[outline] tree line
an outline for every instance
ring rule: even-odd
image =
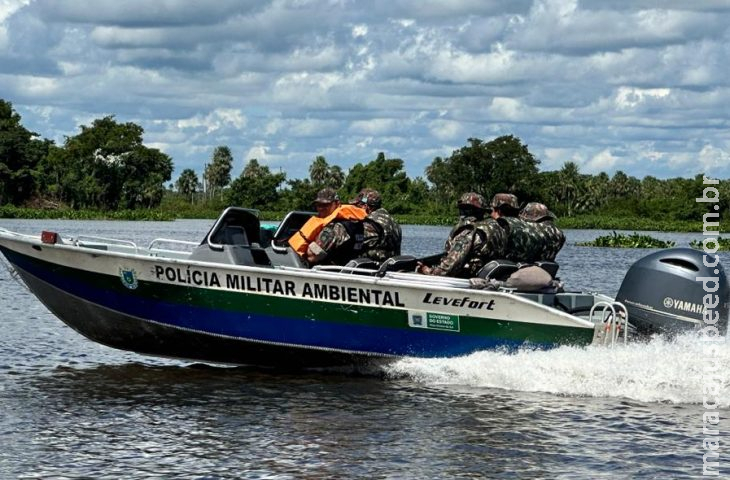
[[[169,181],[173,170],[173,163],[170,157],[157,149],[146,147],[142,142],[143,128],[133,123],[118,123],[110,116],[95,120],[91,126],[81,126],[79,134],[65,139],[64,146],[57,146],[53,141],[37,138],[38,134],[22,126],[20,117],[9,102],[0,99],[0,204],[23,205],[35,202],[67,205],[75,209],[102,209],[106,210],[148,208],[158,206],[165,192],[164,183]]]
[[[454,215],[456,199],[464,192],[475,191],[489,199],[496,192],[514,192],[522,202],[540,201],[546,204],[559,216],[590,214],[697,222],[708,210],[708,204],[696,202],[703,189],[701,172],[692,178],[657,179],[651,175],[639,180],[619,170],[611,176],[603,172],[596,175],[582,174],[575,162],[567,162],[557,171],[539,171],[540,162],[519,138],[508,134],[488,141],[472,138],[448,157],[435,157],[422,176],[411,178],[405,173],[403,159],[387,158],[382,152],[368,163],[357,163],[346,171],[319,155],[310,163],[307,178],[287,178],[286,172],[274,171],[256,159],[249,159],[238,177],[232,176],[234,160],[230,148],[224,145],[216,147],[202,166],[202,178],[192,169],[184,169],[174,184],[170,184],[174,161],[166,154],[143,144],[143,128],[133,123],[118,123],[112,115],[95,120],[88,126],[82,125],[78,134],[66,138],[62,146],[22,127],[21,118],[9,102],[0,99],[0,205],[60,206],[75,209],[99,209],[103,210],[157,208],[164,199],[191,204],[215,206],[236,205],[268,211],[309,210],[317,191],[325,186],[336,188],[346,200],[366,186],[381,191],[385,207],[392,213],[446,216]],[[719,182],[721,217],[728,213],[729,180]]]

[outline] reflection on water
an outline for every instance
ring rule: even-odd
[[[407,378],[388,380],[370,377],[317,374],[294,375],[238,368],[155,366],[133,363],[85,368],[57,367],[42,378],[30,378],[13,388],[12,395],[24,405],[11,411],[5,423],[15,431],[10,449],[25,470],[5,472],[37,477],[60,475],[127,478],[130,472],[143,476],[198,478],[276,477],[317,478],[441,478],[520,473],[521,478],[568,475],[587,477],[629,469],[638,475],[649,464],[654,474],[676,478],[686,471],[685,458],[663,452],[692,452],[697,409],[683,406],[519,392],[465,385],[430,384]]]
[[[702,372],[702,343],[689,335],[672,342],[660,339],[615,350],[563,348],[547,352],[532,351],[509,355],[489,351],[451,360],[401,360],[381,369],[352,372],[296,373],[245,368],[222,368],[141,356],[93,344],[63,325],[0,268],[0,398],[2,445],[0,452],[0,478],[544,478],[567,477],[683,478],[701,472]],[[575,247],[573,242],[597,237],[595,232],[569,231],[568,244],[560,254],[561,276],[569,286],[615,293],[628,266],[648,250],[609,250]],[[32,222],[3,220],[0,226],[35,234],[43,228],[132,239],[143,245],[157,236],[199,240],[211,222]],[[405,252],[431,254],[441,249],[448,227],[404,227]],[[723,385],[730,385],[730,354],[726,350],[718,355]],[[722,398],[724,416],[730,401],[726,390]]]

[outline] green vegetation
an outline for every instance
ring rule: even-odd
[[[576,243],[579,246],[604,247],[619,248],[669,248],[675,246],[675,242],[659,240],[647,235],[641,235],[635,232],[632,235],[618,234],[614,231],[611,235],[601,236],[592,241]]]
[[[408,178],[401,158],[388,158],[381,152],[368,163],[357,163],[346,172],[338,165],[330,165],[323,156],[317,156],[308,167],[309,178],[289,179],[285,171],[273,172],[257,159],[248,159],[240,176],[232,177],[233,155],[228,146],[217,146],[209,158],[200,160],[201,181],[195,169],[185,168],[172,185],[173,160],[166,154],[143,145],[143,128],[133,123],[117,123],[111,115],[82,126],[78,135],[67,137],[61,147],[22,126],[20,117],[9,102],[0,99],[0,217],[33,218],[125,218],[130,219],[215,218],[226,205],[238,205],[261,210],[263,219],[274,220],[291,210],[311,210],[311,202],[318,190],[326,186],[335,188],[345,202],[365,186],[380,190],[384,206],[403,224],[451,225],[456,221],[456,200],[463,192],[476,191],[488,199],[497,192],[514,192],[522,202],[537,201],[547,204],[557,216],[560,228],[672,231],[702,231],[703,222],[723,230],[730,226],[730,180],[721,180],[711,186],[717,194],[718,202],[696,202],[706,188],[701,173],[692,178],[658,179],[647,175],[642,181],[618,171],[611,177],[605,173],[594,175],[581,174],[576,163],[568,161],[558,171],[539,171],[540,162],[517,137],[508,134],[489,141],[473,138],[446,158],[436,157],[424,171],[425,177]]]
[[[82,210],[76,210],[67,208],[59,209],[49,209],[27,208],[5,205],[0,207],[0,218],[35,219],[57,219],[80,220],[131,220],[138,221],[142,220],[155,221],[168,221],[173,220],[177,217],[165,212],[158,210],[139,209],[135,210],[92,210],[88,209]]]
[[[730,239],[726,238],[718,237],[720,238],[716,237],[719,245],[718,250],[722,251],[726,251],[730,250]],[[702,240],[694,240],[690,242],[690,247],[698,249],[704,249]],[[708,247],[714,248],[714,244],[708,242]]]
[[[674,232],[693,232],[702,231],[703,228],[701,220],[695,221],[664,219],[630,216],[617,217],[605,215],[589,214],[579,214],[572,217],[560,217],[557,222],[558,226],[563,229],[590,229],[613,230],[634,230]],[[720,224],[720,231],[730,229],[730,218],[728,218]]]
[[[158,150],[144,146],[142,140],[143,128],[132,123],[119,124],[110,116],[95,120],[90,127],[82,125],[79,135],[66,138],[63,147],[56,146],[52,141],[35,139],[38,135],[22,126],[20,116],[14,112],[10,103],[0,100],[0,205],[26,206],[30,203],[54,204],[76,210],[87,209],[108,212],[122,210],[150,209],[158,206],[165,192],[164,183],[170,180],[173,169],[172,159]]]

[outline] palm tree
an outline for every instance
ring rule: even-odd
[[[627,176],[623,171],[619,170],[614,175],[610,182],[610,193],[617,198],[629,198],[639,194],[641,185],[640,181],[634,177]]]
[[[564,202],[568,217],[572,216],[577,200],[582,189],[582,183],[578,165],[574,162],[568,160],[563,166],[559,172],[559,179],[560,183],[559,194],[559,200]]]
[[[583,182],[583,190],[576,202],[576,210],[583,212],[591,211],[601,207],[606,203],[608,194],[609,177],[604,171],[596,176],[588,176]]]
[[[330,168],[324,156],[317,156],[309,168],[309,173],[311,182],[316,185],[320,186],[325,185],[328,179]]]
[[[198,178],[195,172],[191,169],[186,169],[182,171],[182,172],[176,183],[177,191],[182,195],[186,196],[190,196],[191,205],[193,203],[194,195],[196,191],[198,183]]]

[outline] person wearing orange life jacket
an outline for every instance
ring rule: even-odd
[[[359,257],[362,251],[364,236],[363,221],[367,215],[366,211],[353,205],[342,205],[336,191],[331,188],[324,188],[318,192],[313,204],[317,211],[317,216],[309,219],[302,228],[289,239],[289,245],[311,265],[322,264],[343,265],[353,258]]]

